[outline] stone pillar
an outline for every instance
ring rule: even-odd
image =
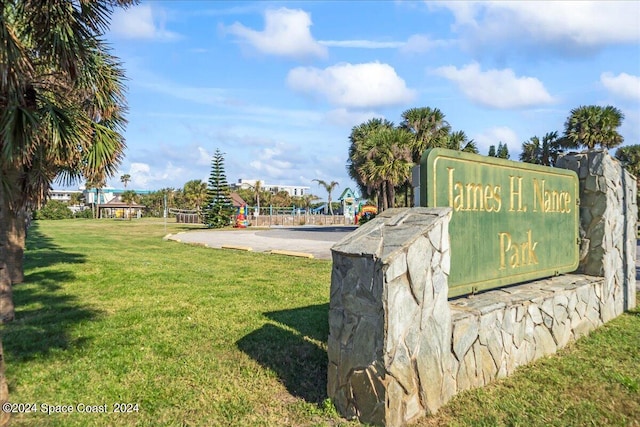
[[[601,308],[602,321],[605,322],[636,306],[635,276],[637,207],[636,194],[636,179],[622,168],[619,162],[608,154],[606,150],[560,155],[556,166],[576,171],[580,182],[580,197],[581,257],[579,271],[585,274],[604,277],[606,297]]]
[[[451,311],[447,298],[450,261],[448,226],[451,213],[450,208],[413,208],[409,209],[389,209],[332,247],[333,261],[329,317],[328,358],[328,394],[341,414],[348,418],[358,418],[362,422],[392,426],[403,425],[428,413],[433,413],[456,393],[455,375],[457,362],[451,351],[452,330]]]

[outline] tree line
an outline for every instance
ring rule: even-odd
[[[208,183],[197,179],[187,181],[182,188],[175,188],[169,187],[145,194],[138,194],[133,190],[125,190],[120,196],[121,201],[131,204],[136,203],[145,206],[144,215],[152,217],[162,217],[166,207],[179,210],[189,210],[203,213],[209,208],[211,204],[222,197],[229,197],[231,192],[229,188],[224,170],[224,155],[217,149],[212,159],[212,166],[211,175]],[[236,190],[237,194],[244,200],[248,207],[295,207],[308,210],[320,205],[318,196],[311,194],[300,196],[291,196],[286,190],[275,193],[265,190],[261,181],[257,181],[254,185]],[[52,199],[34,213],[37,219],[65,219],[74,217],[73,213],[66,207],[84,205],[84,196],[80,193],[73,193],[67,204]],[[331,210],[331,193],[338,184],[336,181],[326,182],[322,180],[314,180],[327,191]],[[128,183],[132,178],[130,174],[123,174],[120,179],[126,189]],[[87,218],[90,211],[75,213],[75,217]],[[96,217],[95,211],[92,217]]]
[[[429,107],[407,109],[402,114],[402,119],[399,125],[384,119],[374,118],[352,128],[349,138],[348,158],[346,167],[350,177],[357,183],[360,194],[377,204],[379,211],[394,207],[413,206],[413,199],[411,177],[412,168],[420,163],[421,157],[425,150],[433,148],[444,148],[478,154],[477,144],[462,131],[454,131],[441,110]],[[623,136],[617,131],[625,117],[616,107],[590,105],[577,107],[571,111],[565,122],[563,135],[559,135],[557,131],[548,132],[542,138],[535,136],[522,143],[521,161],[530,163],[553,166],[558,156],[562,151],[573,149],[615,148],[623,143]],[[640,166],[629,166],[631,161],[640,162],[640,150],[624,147],[618,150],[619,158],[632,172],[640,170]],[[490,145],[488,155],[507,159],[510,157],[507,145],[499,142],[498,146]]]
[[[201,180],[195,179],[186,182],[182,188],[167,187],[145,194],[138,194],[133,190],[126,190],[119,196],[124,203],[136,203],[145,206],[144,215],[151,217],[162,217],[164,213],[165,201],[168,207],[183,210],[190,210],[201,211],[206,204],[208,197],[208,188],[207,183]],[[303,209],[314,208],[320,205],[318,196],[311,194],[300,196],[291,196],[287,191],[281,191],[274,194],[261,188],[258,183],[258,189],[252,188],[234,190],[246,202],[248,207],[290,207],[295,206]],[[72,194],[71,199],[66,205],[74,206],[84,204],[84,200],[81,194]],[[43,211],[48,205],[58,201],[50,200],[38,212]],[[71,218],[72,214],[64,217]]]

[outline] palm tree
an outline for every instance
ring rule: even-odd
[[[188,203],[189,207],[200,211],[202,207],[207,200],[208,196],[207,191],[207,184],[203,181],[197,179],[186,182],[183,188],[183,193],[187,203]]]
[[[605,107],[593,105],[581,106],[572,110],[569,116],[565,122],[565,130],[562,145],[572,148],[578,148],[583,146],[590,150],[594,149],[598,144],[603,148],[613,148],[622,144],[624,139],[617,129],[621,126],[624,116],[622,112],[613,106],[607,106]]]
[[[425,150],[432,148],[447,147],[450,143],[450,139],[451,127],[445,119],[444,113],[437,108],[424,107],[408,109],[402,113],[402,122],[399,126],[409,131],[414,135],[414,139],[412,143],[412,159],[415,164],[420,164],[421,158]],[[410,178],[404,184],[406,202],[413,201],[413,188]],[[474,142],[469,148],[471,149],[475,144]]]
[[[121,195],[120,198],[123,202],[127,204],[127,216],[130,221],[131,219],[131,214],[130,210],[131,204],[136,203],[137,201],[137,194],[132,190],[126,190],[128,191],[124,191]]]
[[[351,178],[357,183],[360,193],[363,197],[372,197],[374,189],[368,184],[361,174],[362,170],[362,166],[366,161],[367,154],[370,147],[370,135],[377,130],[381,128],[391,129],[395,127],[391,121],[375,118],[357,126],[353,127],[349,138],[350,144],[348,153],[347,170]]]
[[[458,131],[454,132],[451,132],[448,137],[446,148],[454,150],[477,154],[479,152],[476,144],[474,140],[469,140],[467,136],[464,131]]]
[[[418,164],[424,151],[429,148],[446,147],[449,139],[449,135],[451,128],[449,124],[445,119],[444,113],[437,108],[423,107],[406,110],[402,114],[403,120],[400,125],[414,134],[414,143],[412,149],[412,158],[414,163]]]
[[[519,157],[520,161],[533,164],[540,164],[541,143],[539,137],[533,135],[529,140],[522,143],[522,150]]]
[[[531,137],[529,140],[522,143],[522,151],[519,157],[520,160],[524,162],[549,166],[553,166],[560,150],[560,141],[558,138],[558,133],[554,131],[546,133],[541,140],[536,136]]]
[[[64,183],[69,183],[81,177],[101,179],[114,173],[124,151],[124,140],[121,134],[125,121],[123,114],[125,109],[123,75],[118,60],[109,54],[100,37],[106,28],[113,5],[127,6],[135,2],[126,0],[79,3],[68,0],[53,0],[42,5],[32,2],[3,2],[0,6],[0,43],[3,47],[0,51],[0,144],[3,155],[0,164],[3,180],[2,215],[0,219],[6,230],[18,230],[22,221],[19,213],[41,204],[56,176]],[[21,257],[8,256],[4,251],[0,257],[1,262],[21,261]],[[10,273],[22,270],[21,264],[18,268],[9,267]],[[13,247],[2,244],[3,249],[13,251]],[[14,250],[23,250],[22,244]]]
[[[290,194],[286,191],[282,190],[273,195],[271,199],[273,206],[282,207],[290,207],[292,204],[292,198]]]
[[[617,150],[615,154],[615,158],[619,160],[628,172],[632,174],[637,177],[640,177],[640,145],[628,145],[630,146],[621,147]]]
[[[84,195],[81,193],[72,193],[70,196],[69,205],[74,206],[78,206],[82,204],[84,200]]]
[[[4,321],[14,318],[11,285],[13,273],[23,268],[10,265],[23,259],[15,253],[24,251],[24,239],[17,238],[18,245],[7,244],[24,230],[23,214],[29,209],[42,203],[52,182],[57,176],[67,183],[83,176],[88,179],[100,180],[115,173],[125,147],[121,132],[125,123],[124,114],[125,107],[123,76],[118,60],[110,55],[101,37],[108,28],[109,19],[114,7],[134,4],[135,0],[99,0],[93,1],[51,0],[46,2],[20,1],[7,1],[0,3],[0,119],[0,177],[0,225],[2,229],[0,245],[0,316]],[[0,342],[0,405],[9,400],[4,374],[4,359]]]
[[[132,181],[131,180],[131,178],[130,174],[125,174],[120,177],[121,182],[124,184],[124,187],[126,190],[128,182]]]
[[[95,197],[93,205],[94,216],[93,214],[94,219],[99,218],[100,214],[99,209],[100,193],[100,189],[104,187],[106,183],[103,179],[93,179],[87,180],[86,185],[86,190],[95,189]]]
[[[311,194],[306,194],[300,197],[302,203],[300,204],[305,208],[305,212],[308,213],[310,209],[313,202],[320,199],[318,196]]]
[[[412,160],[412,149],[413,135],[405,129],[399,128],[381,128],[371,134],[368,143],[369,150],[364,163],[361,168],[361,175],[371,187],[377,188],[379,211],[395,206],[395,189],[409,180],[411,175],[411,170],[414,164]]]
[[[313,179],[313,181],[317,182],[320,186],[324,187],[327,192],[328,196],[328,202],[330,214],[333,216],[332,201],[331,192],[340,184],[336,181],[334,181],[328,182],[323,180],[317,179]]]
[[[261,196],[264,191],[263,190],[263,186],[262,181],[258,180],[256,180],[254,185],[248,184],[247,182],[247,185],[251,188],[252,192],[252,196],[255,202],[258,214],[259,214],[260,210],[260,206]]]

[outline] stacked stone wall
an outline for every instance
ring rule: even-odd
[[[353,233],[346,242],[334,246],[329,320],[328,357],[328,392],[339,412],[348,418],[356,417],[365,422],[377,424],[398,425],[408,419],[417,418],[425,413],[426,405],[439,406],[448,399],[446,390],[451,388],[453,375],[446,379],[439,374],[444,370],[439,356],[451,348],[451,314],[447,300],[447,278],[449,266],[448,225],[450,209],[416,209],[389,209]]]
[[[602,308],[605,322],[636,306],[635,281],[636,272],[635,265],[637,238],[636,224],[637,220],[636,179],[621,167],[619,162],[604,151],[591,151],[583,153],[571,153],[561,156],[556,163],[558,167],[574,170],[578,175],[580,183],[580,223],[582,240],[579,272],[586,274],[604,277],[606,282],[605,295],[605,302]]]
[[[560,160],[580,176],[582,244],[580,272],[494,290],[466,297],[447,300],[450,265],[448,227],[451,211],[447,208],[389,209],[334,246],[329,320],[328,357],[328,394],[343,416],[379,425],[402,426],[437,410],[458,392],[485,385],[494,380],[512,374],[516,368],[553,353],[635,305],[635,261],[636,181],[605,153],[590,153]]]
[[[453,355],[455,362],[456,392],[486,385],[496,379],[511,375],[517,367],[527,364],[541,357],[551,354],[604,323],[600,307],[606,303],[603,278],[583,275],[564,275],[513,287],[491,291],[468,298],[461,298],[451,302],[453,330]]]

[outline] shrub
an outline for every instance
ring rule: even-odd
[[[75,212],[74,217],[77,218],[89,219],[93,219],[93,211],[90,209],[85,209],[83,210],[82,210]]]
[[[49,200],[40,210],[36,211],[35,215],[35,219],[47,219],[56,220],[73,218],[73,213],[66,204],[60,201],[54,200]]]

